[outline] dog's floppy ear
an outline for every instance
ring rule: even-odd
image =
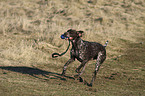
[[[79,37],[83,37],[82,36],[84,33],[84,31],[77,31],[79,35]]]

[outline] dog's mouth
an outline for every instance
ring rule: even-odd
[[[64,35],[63,33],[60,37],[62,38],[60,39],[68,39],[70,38]]]
[[[61,39],[69,40],[73,40],[73,37],[68,37],[67,35],[63,34],[59,37],[61,37]]]

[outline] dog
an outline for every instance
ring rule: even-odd
[[[93,59],[94,61],[96,58],[96,63],[95,67],[94,74],[90,83],[90,84],[87,85],[92,86],[94,81],[95,81],[96,75],[99,70],[100,67],[103,62],[105,61],[106,57],[106,52],[105,47],[107,46],[108,42],[108,41],[106,42],[104,46],[96,42],[91,42],[82,40],[81,38],[84,33],[83,31],[78,31],[71,29],[68,30],[68,31],[63,34],[63,36],[64,36],[66,40],[70,40],[71,44],[72,44],[72,48],[70,54],[70,58],[65,64],[63,68],[62,75],[64,76],[66,72],[67,66],[71,63],[76,59],[80,62],[81,62],[80,66],[76,69],[77,75],[75,75],[75,77],[79,77],[84,71],[86,66],[86,64],[88,61]],[[81,67],[82,69],[80,72]]]

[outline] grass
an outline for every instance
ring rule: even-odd
[[[145,63],[145,43],[144,45],[145,37],[145,15],[144,11],[145,7],[143,0],[120,0],[116,1],[110,0],[103,0],[99,1],[91,0],[45,0],[0,0],[0,70],[0,96],[20,96],[18,95],[26,96],[67,96],[68,94],[71,96],[140,96],[144,96],[145,92],[144,81],[145,77],[144,73]],[[85,33],[82,39],[90,41],[96,41],[102,44],[104,44],[106,40],[109,40],[109,43],[106,49],[107,51],[107,59],[101,67],[96,80],[93,87],[89,87],[85,85],[77,80],[71,78],[76,74],[74,70],[76,69],[79,64],[78,60],[69,66],[67,72],[67,76],[65,77],[60,76],[64,64],[69,58],[69,51],[65,56],[54,59],[50,57],[53,52],[63,52],[67,48],[68,42],[60,39],[60,35],[70,28],[78,30],[83,30]],[[90,61],[88,64],[84,74],[82,76],[88,83],[91,80],[94,67],[94,61]]]

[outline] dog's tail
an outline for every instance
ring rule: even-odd
[[[105,47],[106,47],[109,41],[107,40],[104,46]]]

